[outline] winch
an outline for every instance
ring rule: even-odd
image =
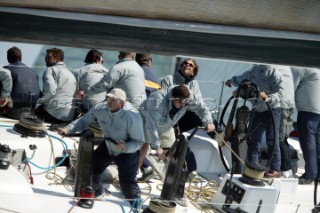
[[[23,113],[20,118],[18,123],[14,125],[13,129],[24,136],[37,137],[45,137],[46,133],[45,131],[44,124],[43,120],[42,120],[35,115],[31,113]]]
[[[176,206],[176,202],[171,202],[177,198],[182,198],[184,194],[184,190],[187,179],[187,170],[185,160],[189,143],[191,139],[197,131],[199,129],[204,127],[198,127],[193,130],[193,132],[187,137],[180,133],[177,129],[175,129],[177,137],[174,143],[166,154],[166,156],[171,158],[165,178],[163,186],[161,193],[160,198],[152,198],[148,207],[148,208],[144,209],[143,213],[168,213],[175,212]]]
[[[0,169],[8,169],[10,165],[10,162],[8,158],[8,154],[9,154],[11,150],[9,146],[5,144],[0,144]]]
[[[263,176],[271,160],[269,160],[266,166],[265,166],[258,162],[243,162],[240,158],[239,145],[243,142],[251,142],[251,134],[255,128],[251,126],[251,122],[255,113],[255,107],[259,94],[259,90],[256,85],[247,80],[244,80],[237,89],[235,97],[231,97],[223,110],[220,125],[226,127],[224,141],[231,141],[231,148],[233,152],[232,159],[233,166],[231,174],[225,176],[220,186],[216,195],[212,201],[213,207],[223,212],[274,212],[279,193],[279,189],[276,188],[265,183]],[[234,99],[233,106],[226,126],[223,122],[223,117],[229,104],[232,99]],[[268,103],[266,103],[273,122],[272,125],[275,130],[274,120],[271,109]],[[239,98],[243,98],[244,102],[243,106],[237,108]],[[246,101],[250,101],[252,105],[251,110],[246,105]],[[235,125],[232,124],[235,117]],[[243,165],[245,169],[241,169]]]
[[[257,186],[253,185],[245,184],[241,181],[242,175],[237,174],[233,175],[233,177],[229,174],[227,174],[221,183],[217,193],[212,201],[213,207],[223,212],[246,212],[250,213],[252,212],[267,213],[271,213],[275,211],[276,204],[279,194],[279,190],[267,184],[263,186]]]

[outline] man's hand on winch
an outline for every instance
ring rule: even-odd
[[[269,96],[264,92],[260,92],[259,94],[259,98],[266,102],[269,102],[271,100]]]
[[[68,133],[68,129],[66,128],[58,128],[57,131],[58,134],[62,136],[69,134]]]

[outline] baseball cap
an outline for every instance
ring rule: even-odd
[[[116,88],[110,91],[110,92],[106,94],[107,97],[114,98],[119,100],[126,101],[126,94],[122,89]]]

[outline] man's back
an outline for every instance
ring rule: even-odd
[[[44,104],[44,107],[48,113],[62,121],[70,121],[73,119],[75,110],[75,102],[74,98],[76,91],[76,80],[73,74],[68,70],[63,62],[57,62],[54,66],[48,67],[44,74],[43,79],[44,84],[43,89],[43,95],[41,99],[40,98],[40,103]]]
[[[102,65],[103,64],[92,63],[84,66],[79,69],[76,74],[77,74],[78,84],[78,88],[80,91],[84,91],[84,93],[87,93],[87,89],[91,86],[92,86],[99,82],[103,77],[103,76],[107,74],[109,70]],[[83,110],[87,111],[91,108],[96,104],[101,102],[105,100],[105,93],[104,91],[99,93],[88,96],[83,97],[82,102],[82,106]]]
[[[297,110],[300,111],[312,112],[313,113],[320,114],[320,104],[319,100],[320,92],[320,73],[319,69],[301,68],[294,68],[293,66],[292,71],[294,80],[295,92],[295,99]]]
[[[145,82],[145,88],[147,95],[148,96],[155,91],[159,89],[160,89],[160,80],[156,74],[154,70],[146,65],[143,65],[141,66],[144,72]]]
[[[271,108],[280,108],[280,100],[282,97],[281,91],[283,91],[283,86],[281,73],[279,71],[276,66],[262,65],[254,65],[251,69],[238,76],[233,76],[231,79],[232,84],[236,86],[240,85],[242,81],[246,79],[257,85],[260,91],[260,92],[264,92],[270,96],[271,103],[270,104]],[[259,99],[256,106],[256,111],[261,112],[269,110],[266,105],[263,101]]]
[[[105,81],[109,86],[109,88],[118,88],[122,89],[126,92],[127,96],[127,100],[131,103],[138,109],[141,104],[146,98],[145,88],[144,81],[144,73],[142,69],[135,61],[131,60],[124,59],[112,67],[110,71],[105,77]]]
[[[281,109],[282,108],[288,109],[296,107],[295,106],[294,99],[294,89],[293,78],[292,73],[290,67],[286,66],[276,66],[281,74],[282,76],[282,82],[283,86],[282,93],[282,97],[280,100]]]
[[[11,98],[13,102],[13,107],[15,108],[26,107],[31,107],[29,106],[35,107],[37,101],[39,97],[40,93],[39,81],[37,73],[35,71],[28,67],[24,64],[20,62],[16,62],[3,67],[11,71],[12,80],[13,82],[11,94]]]

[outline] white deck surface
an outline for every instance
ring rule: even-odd
[[[109,187],[111,195],[106,197],[105,201],[95,201],[92,209],[86,209],[75,205],[74,193],[72,190],[72,183],[64,184],[59,184],[62,179],[52,180],[47,178],[52,178],[52,174],[46,175],[46,171],[31,165],[31,169],[33,174],[34,184],[32,186],[23,175],[16,169],[12,166],[7,170],[0,170],[0,212],[26,212],[30,213],[45,212],[108,212],[117,213],[130,212],[129,203],[124,200],[120,192],[112,185],[106,184],[105,187]],[[29,144],[35,144],[38,148],[32,161],[41,166],[45,167],[52,165],[51,152],[51,146],[49,140],[44,138],[22,138],[20,134],[15,133],[11,128],[4,127],[4,125],[13,126],[14,123],[0,117],[0,143],[9,145],[11,149],[25,149],[27,153],[27,157],[31,157],[32,152],[29,148]],[[297,185],[295,189],[293,181],[283,179],[282,186],[275,212],[280,213],[292,213],[296,212],[301,213],[311,212],[313,206],[313,195],[314,185]],[[217,150],[217,146],[215,141],[210,139],[204,139],[197,136],[191,143],[191,147],[194,151],[198,162],[198,169],[200,174],[220,182],[226,173],[221,163]],[[151,184],[152,189],[149,194],[147,190],[143,190],[148,184],[139,184],[143,193],[142,197],[143,209],[147,207],[151,197],[158,197],[161,193],[157,186],[161,181],[152,179]],[[201,211],[196,209],[190,202],[187,208],[177,205],[176,212],[200,213]],[[62,155],[63,147],[57,138],[52,140],[56,157]],[[73,148],[77,146],[76,140],[68,138],[62,138],[68,144],[68,148]],[[56,173],[63,178],[66,176],[66,172],[65,167],[58,167]],[[54,133],[50,132],[51,136],[60,137]]]

